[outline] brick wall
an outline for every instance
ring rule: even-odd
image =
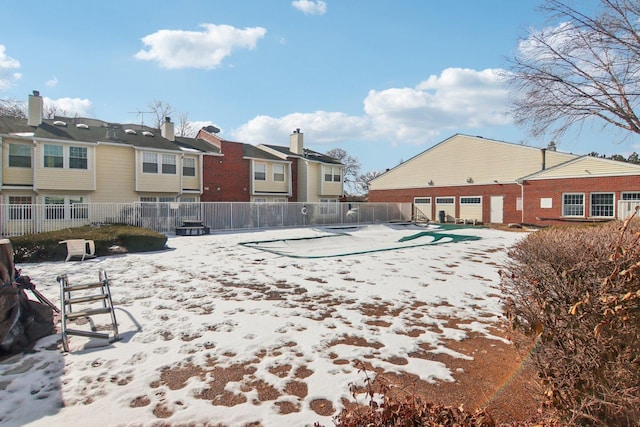
[[[518,223],[522,222],[522,212],[516,209],[517,198],[521,196],[521,187],[517,184],[493,184],[491,185],[475,185],[444,187],[430,187],[403,189],[385,190],[374,190],[369,193],[369,202],[404,202],[413,203],[414,197],[432,197],[432,209],[431,218],[438,218],[436,210],[435,197],[456,197],[456,217],[459,217],[459,197],[464,196],[482,196],[482,222],[489,223],[491,218],[490,209],[490,200],[491,196],[503,196],[503,223]]]
[[[250,161],[243,159],[243,145],[240,143],[225,141],[221,141],[221,147],[222,157],[216,156],[204,156],[203,165],[203,194],[201,198],[203,202],[223,201],[236,202],[246,202],[250,201]]]
[[[585,216],[589,218],[590,208],[590,194],[599,192],[614,193],[614,212],[617,217],[617,201],[621,199],[621,192],[640,192],[640,176],[613,176],[611,177],[571,178],[527,181],[524,185],[525,191],[524,202],[526,206],[524,222],[539,225],[567,224],[567,219],[562,219],[563,193],[584,193],[584,204]],[[541,208],[541,202],[542,198],[551,199],[552,208]]]

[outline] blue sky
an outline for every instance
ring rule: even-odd
[[[454,134],[461,133],[540,147],[546,146],[551,137],[534,140],[522,129],[513,126],[506,107],[508,92],[497,76],[528,31],[548,24],[536,10],[540,0],[294,0],[188,0],[32,1],[3,0],[0,36],[0,99],[26,100],[31,92],[38,89],[47,102],[72,114],[123,123],[140,123],[139,111],[146,111],[149,104],[159,100],[174,107],[174,122],[184,113],[194,125],[216,124],[224,138],[254,144],[288,145],[290,132],[299,127],[304,134],[306,147],[322,152],[341,147],[361,162],[363,172],[391,168]],[[630,137],[622,143],[620,133],[597,126],[555,141],[561,151],[577,153],[626,154],[640,150],[639,140]]]

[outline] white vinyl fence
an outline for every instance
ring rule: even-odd
[[[10,205],[6,204],[0,205],[0,235],[4,237],[58,230],[86,225],[125,224],[152,229],[165,234],[174,234],[176,227],[181,225],[186,220],[199,220],[212,231],[221,230],[252,229],[286,227],[378,223],[401,221],[411,221],[411,203],[248,203],[241,202],[159,203],[140,203],[55,205],[49,204]]]
[[[619,200],[618,203],[618,218],[624,220],[628,218],[633,215],[636,211],[636,209],[640,209],[640,201],[636,200],[631,201],[623,200]]]

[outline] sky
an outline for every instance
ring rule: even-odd
[[[458,0],[452,1],[322,0],[177,0],[162,2],[148,0],[96,2],[61,0],[57,2],[6,0],[1,4],[2,26],[0,33],[0,99],[26,100],[33,90],[39,90],[46,103],[72,114],[121,123],[141,123],[150,104],[159,101],[172,107],[176,123],[185,114],[196,128],[209,124],[217,125],[225,139],[252,144],[288,145],[291,131],[301,129],[306,147],[323,153],[340,147],[361,163],[361,172],[380,171],[393,167],[457,133],[546,148],[551,137],[532,139],[523,128],[514,127],[508,109],[508,91],[499,76],[530,31],[545,28],[547,18],[536,10],[542,0]],[[572,132],[556,142],[559,150],[574,153],[627,154],[640,149],[640,140],[633,137],[622,141],[620,133],[593,125],[580,133]]]
[[[442,230],[437,225],[383,224],[347,228],[316,228],[280,229],[168,238],[166,251],[99,257],[83,261],[28,263],[16,265],[52,303],[59,305],[60,294],[56,276],[66,273],[70,284],[93,283],[102,269],[109,275],[121,340],[112,343],[71,335],[68,354],[61,351],[60,333],[40,339],[33,351],[0,360],[0,426],[103,426],[204,425],[244,426],[248,424],[270,426],[334,425],[331,417],[342,408],[342,399],[352,400],[349,384],[361,384],[364,379],[354,362],[365,361],[389,374],[409,373],[426,382],[455,381],[465,374],[463,363],[479,356],[454,349],[456,343],[476,335],[488,338],[497,352],[507,342],[495,329],[503,321],[498,271],[505,262],[508,248],[527,234],[477,227]],[[104,332],[109,317],[94,316],[94,324]],[[485,406],[489,407],[494,391],[487,386]],[[334,410],[321,415],[316,402]],[[447,234],[436,245],[433,233]],[[89,324],[69,326],[88,331]],[[297,254],[316,258],[292,258]]]

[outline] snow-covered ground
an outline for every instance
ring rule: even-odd
[[[441,231],[449,236],[439,240],[422,227],[410,225],[373,225],[354,228],[309,228],[214,234],[207,236],[169,238],[166,251],[101,257],[80,262],[53,262],[17,265],[53,303],[60,303],[57,275],[66,274],[72,284],[97,281],[100,269],[109,274],[121,339],[106,346],[99,340],[71,336],[69,354],[61,351],[60,334],[40,339],[33,353],[13,356],[0,363],[0,426],[149,426],[160,423],[242,426],[255,421],[265,426],[333,425],[332,417],[342,406],[342,399],[351,399],[349,384],[363,379],[352,362],[362,359],[389,372],[408,372],[428,381],[452,381],[451,372],[443,363],[431,360],[423,354],[444,352],[459,357],[469,357],[446,348],[446,340],[463,340],[471,330],[490,336],[501,313],[497,271],[506,258],[506,250],[525,234],[475,227]],[[452,238],[456,235],[477,238],[470,240]]]

